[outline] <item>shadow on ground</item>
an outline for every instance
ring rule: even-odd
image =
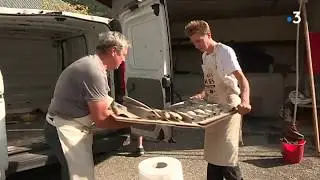
[[[281,128],[276,125],[279,121],[275,120],[263,119],[259,118],[255,119],[250,118],[245,120],[243,124],[243,140],[245,146],[263,146],[276,145],[280,145],[281,132],[282,132]],[[187,128],[182,128],[174,127],[173,130],[174,139],[176,140],[176,143],[171,143],[160,141],[156,141],[144,140],[143,144],[146,152],[150,153],[158,151],[167,151],[167,152],[179,150],[184,151],[188,151],[199,150],[203,149],[204,131],[203,129]],[[134,151],[134,149],[137,145],[137,140],[132,140],[130,146],[122,148],[120,152],[130,151]],[[134,155],[127,154],[126,156],[134,157]]]
[[[244,120],[243,127],[243,135],[244,145],[243,147],[247,148],[253,146],[270,147],[274,147],[268,152],[264,152],[269,154],[263,154],[259,157],[255,157],[262,159],[261,161],[266,163],[273,164],[271,162],[278,164],[279,159],[281,159],[280,148],[280,139],[282,130],[281,127],[281,122],[279,125],[279,120],[262,118],[248,118]],[[173,130],[174,139],[176,140],[176,143],[170,143],[162,141],[158,141],[144,140],[143,145],[146,152],[145,156],[152,156],[159,155],[160,151],[163,156],[164,151],[166,155],[178,155],[183,158],[185,156],[185,152],[195,158],[202,156],[204,133],[204,129],[186,128],[182,128],[174,127]],[[137,157],[137,155],[133,153],[137,146],[137,140],[131,140],[131,144],[127,146],[122,147],[116,151],[111,154],[119,156],[133,157]],[[305,157],[313,156],[314,149],[306,146],[305,151]],[[244,156],[251,157],[252,153],[245,153]],[[276,157],[272,160],[265,160],[263,159],[269,158]],[[276,153],[276,155],[270,156],[270,152],[271,153]],[[308,140],[306,145],[312,145]],[[260,156],[256,154],[255,156]]]
[[[146,152],[164,151],[185,150],[196,150],[203,149],[203,146],[204,132],[202,129],[198,129],[178,128],[173,128],[173,132],[174,138],[176,142],[174,143],[168,143],[167,141],[145,140],[143,141],[143,145]],[[122,148],[121,151],[128,151],[126,150],[133,151],[137,146],[137,140],[131,140],[131,144],[127,147]]]
[[[276,158],[259,159],[252,159],[241,161],[243,162],[254,165],[255,166],[263,168],[270,168],[282,166],[289,165],[283,161],[282,157],[274,157]]]

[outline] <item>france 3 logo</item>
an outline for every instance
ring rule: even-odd
[[[287,16],[287,21],[288,23],[299,24],[301,21],[301,15],[300,17],[301,12],[299,11],[293,11],[293,16]]]

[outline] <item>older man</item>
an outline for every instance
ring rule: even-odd
[[[111,31],[101,34],[97,45],[95,54],[86,56],[74,62],[65,69],[61,74],[56,84],[52,100],[47,113],[45,128],[45,136],[47,141],[58,158],[62,166],[62,179],[83,180],[94,180],[94,167],[92,151],[93,135],[90,130],[93,124],[100,128],[113,129],[129,127],[129,124],[117,122],[114,118],[113,112],[109,108],[113,100],[108,94],[109,88],[106,70],[112,70],[118,68],[121,63],[125,60],[129,46],[127,39],[120,33]]]
[[[204,81],[205,89],[200,93],[191,98],[204,98],[209,102],[222,104],[237,108],[239,113],[215,125],[208,127],[205,131],[205,139],[204,148],[205,158],[208,163],[207,172],[207,180],[221,180],[225,178],[229,180],[240,180],[242,177],[238,163],[238,147],[240,126],[242,115],[250,112],[251,108],[249,96],[249,85],[248,81],[242,72],[235,53],[232,48],[222,43],[213,40],[210,28],[207,22],[200,20],[196,20],[188,23],[185,28],[186,35],[189,37],[194,46],[202,52],[202,58],[203,60],[202,67],[204,75]]]

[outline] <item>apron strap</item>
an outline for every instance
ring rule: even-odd
[[[86,131],[90,133],[94,127],[94,123],[92,123],[92,124],[88,126],[81,122],[77,120],[76,121],[76,117],[75,119],[71,119],[68,121],[71,121],[75,123],[80,125],[81,126],[81,130],[84,131]],[[46,121],[51,125],[55,127],[56,127],[54,121],[55,116],[52,116],[47,113],[46,116]],[[69,120],[64,120],[67,121]],[[60,119],[62,119],[61,117]]]

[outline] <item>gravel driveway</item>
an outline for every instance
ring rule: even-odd
[[[99,155],[96,159],[95,173],[96,173],[96,180],[134,180],[138,179],[138,164],[144,159],[157,156],[167,156],[174,157],[180,160],[183,166],[184,180],[204,180],[206,176],[206,163],[203,159],[203,131],[196,129],[175,129],[176,144],[171,144],[164,142],[155,142],[147,141],[144,143],[146,154],[140,157],[133,157],[129,154],[133,146],[129,146],[125,148],[120,149],[116,152],[106,155]],[[315,151],[306,148],[305,158],[300,164],[288,165],[283,164],[278,144],[266,144],[265,136],[260,136],[256,137],[248,135],[244,137],[246,146],[240,148],[240,165],[245,179],[264,180],[271,180],[275,179],[280,180],[315,180],[320,178],[320,161],[318,157],[313,157],[311,153]],[[57,180],[59,176],[57,165],[48,167],[22,173],[8,178],[9,180],[20,179],[36,179]]]

